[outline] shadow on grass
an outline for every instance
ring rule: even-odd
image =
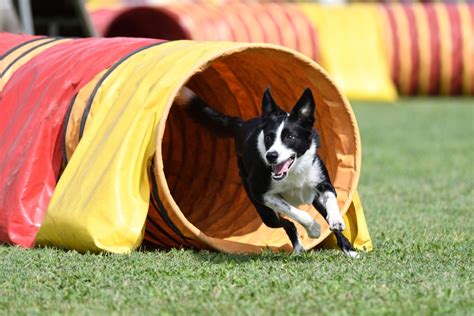
[[[317,248],[307,251],[302,254],[297,254],[282,252],[276,253],[269,249],[257,254],[236,254],[219,252],[210,250],[188,249],[165,249],[143,244],[139,251],[144,253],[157,251],[158,252],[177,253],[186,251],[192,255],[195,259],[216,264],[225,263],[245,263],[253,261],[278,262],[313,262],[318,259],[322,261],[334,259],[336,257],[347,257],[338,249]]]
[[[158,248],[145,243],[136,251],[134,251],[129,255],[137,257],[152,255],[152,256],[169,255],[184,259],[191,257],[196,260],[216,264],[242,264],[250,262],[274,262],[285,263],[326,262],[332,261],[343,258],[351,259],[343,254],[339,249],[333,249],[317,248],[301,254],[286,253],[284,252],[276,253],[268,249],[259,254],[235,254],[206,250],[178,248]],[[38,246],[32,249],[25,249],[21,247],[3,244],[1,249],[7,254],[20,253],[30,257],[34,252],[38,255],[45,256],[58,255],[62,257],[66,257],[79,255],[85,259],[88,256],[96,259],[109,257],[115,260],[120,257],[127,261],[128,255],[122,255],[105,252],[85,252],[57,247],[45,246]]]

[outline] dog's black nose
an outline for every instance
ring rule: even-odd
[[[270,163],[276,163],[276,162],[278,158],[278,152],[276,151],[270,151],[272,152],[267,152],[266,157],[267,161]]]

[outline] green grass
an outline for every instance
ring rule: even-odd
[[[333,250],[313,251],[300,256],[265,253],[261,255],[241,256],[179,250],[164,252],[136,252],[130,255],[95,255],[51,249],[24,250],[14,247],[0,246],[0,314],[174,314],[241,314],[245,315],[274,314],[281,315],[352,314],[429,315],[433,314],[460,315],[474,314],[473,250],[474,99],[405,99],[394,105],[355,103],[354,107],[360,127],[363,141],[363,170],[359,188],[375,250],[359,260],[352,260]]]

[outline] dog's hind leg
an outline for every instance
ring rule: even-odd
[[[296,227],[293,222],[281,217],[275,212],[271,209],[264,205],[259,203],[254,203],[257,210],[264,224],[271,228],[283,228],[288,236],[292,244],[293,248],[293,252],[297,254],[303,253],[305,250],[302,244],[298,235]]]
[[[296,227],[294,223],[284,218],[280,218],[280,222],[282,226],[287,234],[292,244],[294,253],[299,254],[303,253],[305,250],[300,240]]]
[[[357,252],[352,246],[348,239],[342,234],[342,231],[338,230],[334,230],[333,232],[335,235],[339,248],[347,255],[354,258],[360,257],[359,256]],[[314,202],[313,200],[313,205],[318,212],[325,218],[327,219],[327,211],[325,206],[320,202],[318,198],[315,198]]]

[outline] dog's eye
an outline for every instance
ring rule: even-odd
[[[266,135],[264,139],[265,144],[266,143],[270,143],[272,139],[270,135]]]
[[[296,137],[294,135],[288,134],[287,133],[286,138],[291,141],[295,140]]]

